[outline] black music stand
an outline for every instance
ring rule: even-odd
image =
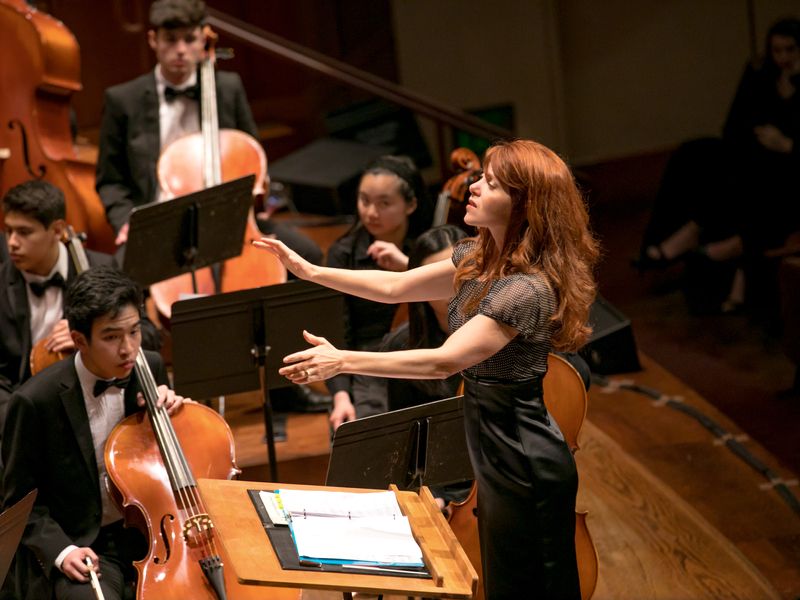
[[[0,587],[4,582],[27,523],[37,495],[38,490],[34,489],[13,505],[5,510],[0,515]]]
[[[218,263],[241,254],[248,214],[253,204],[252,195],[254,176],[250,175],[165,202],[153,203],[134,208],[130,215],[128,240],[125,246],[122,270],[143,287],[189,272],[192,274],[193,290],[197,291],[195,271],[200,268]]]
[[[277,389],[294,384],[278,374],[284,355],[309,347],[301,335],[303,329],[324,337],[336,346],[341,346],[344,339],[343,314],[343,296],[339,293],[305,281],[292,281],[287,283],[179,301],[173,305],[171,320],[173,343],[173,371],[176,391],[184,396],[206,397],[257,390],[262,390],[268,457],[272,481],[278,481],[271,404],[269,397],[269,388]]]
[[[467,481],[474,479],[466,443],[463,419],[463,395],[421,405],[363,418],[344,423],[337,429],[334,438],[326,481],[326,485],[363,488],[385,489],[392,483],[402,490],[417,490],[421,485],[436,486]]]

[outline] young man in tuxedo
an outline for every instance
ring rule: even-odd
[[[33,345],[43,339],[48,350],[59,352],[74,350],[74,344],[62,314],[64,288],[76,276],[77,272],[66,247],[61,241],[66,225],[64,196],[60,190],[48,182],[35,180],[18,185],[9,190],[3,200],[4,233],[0,237],[6,256],[0,267],[0,431],[10,395],[22,382],[31,377],[29,356]],[[90,265],[111,264],[113,258],[104,254],[86,251]]]
[[[107,491],[104,449],[109,433],[120,420],[144,405],[134,366],[141,342],[141,295],[136,283],[112,267],[103,266],[84,271],[68,288],[65,312],[77,354],[38,373],[12,394],[1,447],[4,464],[4,506],[10,506],[36,487],[38,494],[16,557],[17,596],[30,600],[47,598],[95,600],[85,559],[89,557],[102,575],[100,580],[106,600],[123,598],[128,584],[136,578],[131,562],[146,555],[146,542],[137,530],[123,528],[122,516]],[[159,400],[172,414],[179,409],[184,400],[166,387],[166,373],[159,354],[147,351],[145,357],[158,383]]]
[[[134,207],[156,201],[161,197],[155,169],[160,153],[174,139],[200,130],[200,87],[196,70],[204,56],[205,39],[201,28],[206,16],[205,5],[201,0],[155,0],[149,14],[151,28],[148,32],[148,44],[155,54],[158,63],[153,70],[125,83],[111,87],[105,92],[104,109],[100,132],[96,187],[105,207],[108,220],[117,233],[116,242],[120,246],[127,240],[129,214]],[[219,128],[239,129],[258,139],[258,131],[249,106],[241,79],[235,72],[217,71],[215,76]],[[320,265],[323,253],[315,243],[288,225],[267,220],[258,222],[263,233],[275,235],[309,261]]]
[[[0,428],[1,432],[9,397],[14,390],[31,376],[30,355],[34,345],[44,338],[47,349],[57,352],[70,352],[75,349],[63,312],[64,289],[77,275],[77,270],[62,239],[66,224],[65,199],[60,189],[45,181],[34,180],[20,184],[9,190],[3,200],[4,233],[0,233],[0,245],[3,249],[4,258],[0,267]],[[160,348],[160,337],[154,326],[148,319],[143,324],[146,349]],[[112,256],[86,249],[89,266],[113,265]]]

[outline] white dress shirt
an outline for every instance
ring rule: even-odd
[[[52,270],[45,276],[35,275],[21,270],[21,273],[26,282],[30,321],[31,339],[33,344],[46,337],[58,321],[62,319],[64,290],[56,286],[51,286],[47,288],[42,296],[36,296],[30,289],[30,282],[43,282],[49,279],[57,273],[60,273],[66,283],[68,272],[68,252],[64,244],[59,243],[59,256]]]

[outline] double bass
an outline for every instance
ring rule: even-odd
[[[186,135],[174,140],[162,151],[157,164],[157,177],[165,199],[189,194],[246,175],[255,174],[253,196],[264,194],[268,180],[266,155],[260,143],[247,133],[234,129],[219,129],[215,74],[216,55],[215,46],[217,36],[207,25],[203,31],[207,41],[206,56],[200,66],[201,108],[202,123],[200,132]],[[219,291],[225,292],[285,282],[288,274],[279,260],[253,249],[250,242],[261,237],[251,208],[240,255],[223,263]],[[151,293],[159,313],[169,318],[172,303],[185,293],[213,293],[215,289],[210,267],[197,271],[200,290],[193,290],[190,275],[183,275],[151,286]]]
[[[95,160],[85,152],[80,152],[73,142],[70,127],[70,103],[72,95],[81,89],[79,47],[72,33],[58,20],[33,8],[24,0],[0,0],[0,38],[5,43],[0,57],[0,151],[0,197],[13,186],[32,179],[46,180],[63,191],[66,203],[66,220],[78,231],[87,233],[87,247],[111,254],[115,249],[113,232],[106,219],[104,207],[95,190]]]

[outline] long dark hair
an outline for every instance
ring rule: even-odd
[[[408,217],[408,229],[405,237],[412,240],[429,228],[433,217],[433,205],[421,174],[409,157],[393,155],[385,155],[376,159],[365,168],[361,176],[387,174],[396,176],[399,181],[399,192],[406,203],[410,203],[416,198],[417,207]],[[358,219],[345,235],[350,234],[358,229],[363,228],[363,224]]]
[[[427,302],[414,302],[409,304],[409,348],[429,348],[437,346],[441,343],[443,336],[439,329],[435,313]],[[420,235],[409,255],[409,269],[420,266],[425,259],[434,254],[455,245],[458,241],[468,236],[463,230],[456,226],[448,224],[432,228]]]

